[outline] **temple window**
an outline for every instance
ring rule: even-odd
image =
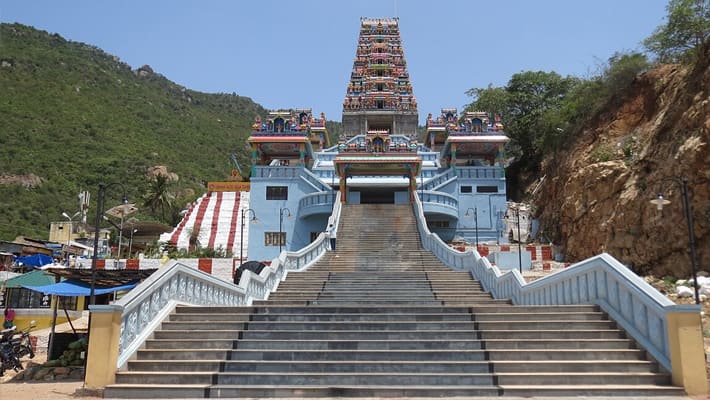
[[[266,200],[288,200],[288,186],[266,186]]]
[[[479,193],[497,193],[498,191],[498,187],[496,186],[477,186],[476,190],[478,194]]]
[[[449,221],[427,221],[427,225],[430,229],[433,228],[448,228],[449,226]]]
[[[384,87],[385,86],[381,83],[378,83],[377,86],[377,91],[383,91]]]
[[[265,232],[264,243],[265,246],[286,246],[286,232]]]
[[[472,186],[461,186],[460,188],[460,192],[463,193],[472,193]]]

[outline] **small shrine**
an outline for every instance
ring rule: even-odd
[[[322,112],[319,118],[314,118],[311,109],[291,109],[289,110],[274,110],[269,112],[266,118],[262,120],[260,116],[255,117],[250,136],[247,141],[252,151],[252,167],[258,165],[270,165],[275,162],[279,165],[298,165],[307,166],[313,158],[313,150],[314,146],[321,150],[330,146],[330,141],[327,133],[325,116]]]
[[[427,118],[427,138],[430,148],[441,152],[442,163],[447,166],[504,166],[505,159],[504,146],[510,140],[503,131],[503,125],[498,117],[491,118],[488,113],[475,111],[466,111],[460,119],[456,108],[441,108],[441,115],[434,119],[430,113]]]

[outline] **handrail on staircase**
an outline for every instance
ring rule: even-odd
[[[509,298],[515,305],[545,305],[596,304],[613,319],[655,359],[665,369],[671,372],[671,347],[676,345],[669,340],[669,315],[673,313],[700,313],[700,306],[675,304],[609,254],[604,253],[575,264],[565,269],[527,284],[517,269],[503,272],[473,249],[463,252],[455,250],[442,241],[439,236],[428,230],[420,199],[415,197],[413,207],[423,247],[431,252],[443,263],[453,269],[469,271],[495,299]]]
[[[321,181],[321,179],[308,169],[304,167],[301,167],[300,172],[300,177],[311,185],[315,189],[321,192],[329,192],[333,189]]]
[[[284,268],[277,265],[264,268],[258,276],[250,271],[244,273],[239,285],[235,285],[194,268],[174,261],[161,268],[112,305],[93,305],[89,307],[91,312],[111,312],[120,314],[120,331],[118,339],[118,350],[117,367],[121,368],[149,336],[178,304],[218,306],[238,306],[249,305],[255,299],[265,299],[286,273]]]

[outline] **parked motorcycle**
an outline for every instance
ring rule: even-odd
[[[32,358],[35,356],[30,339],[30,330],[35,327],[35,322],[31,321],[27,330],[18,332],[15,326],[0,331],[0,376],[2,376],[6,370],[12,369],[16,372],[23,369],[20,359],[25,356]]]

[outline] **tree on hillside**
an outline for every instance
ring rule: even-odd
[[[156,216],[156,212],[160,210],[160,216],[162,221],[165,221],[165,211],[172,208],[175,195],[170,192],[170,187],[171,181],[167,175],[159,174],[150,180],[146,193],[144,195],[144,206],[149,207],[153,216]]]
[[[544,148],[548,142],[545,135],[556,134],[559,117],[558,112],[561,108],[567,95],[573,87],[580,82],[577,78],[561,76],[555,72],[529,71],[513,75],[505,88],[490,87],[469,89],[466,93],[474,97],[474,101],[465,110],[491,111],[501,116],[507,134],[512,140],[514,147],[510,153],[518,157],[525,167],[532,170],[536,169],[545,152]]]
[[[660,62],[668,62],[695,61],[705,56],[710,45],[710,0],[671,0],[666,8],[668,12],[666,24],[658,27],[651,36],[642,43],[651,52],[657,55]]]

